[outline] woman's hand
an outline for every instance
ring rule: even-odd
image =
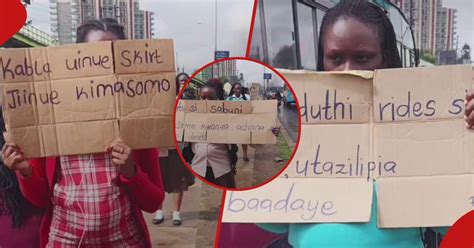
[[[278,136],[280,132],[281,127],[273,127],[272,129],[272,133],[276,136]]]
[[[7,143],[3,146],[2,151],[2,158],[5,165],[5,166],[11,170],[18,170],[22,176],[29,177],[32,173],[32,168],[28,161],[24,156],[23,152],[21,152],[21,149],[14,143]]]
[[[469,129],[473,127],[471,126],[474,126],[474,92],[471,92],[467,94],[465,100],[465,120]]]
[[[121,171],[124,176],[128,178],[133,177],[135,174],[135,169],[132,157],[132,152],[131,148],[124,144],[120,139],[115,139],[107,149],[107,152],[111,154],[112,156],[112,160],[113,164],[121,167]]]

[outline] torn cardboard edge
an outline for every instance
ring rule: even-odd
[[[299,100],[303,124],[365,123],[369,122],[384,123],[431,121],[450,119],[458,119],[463,117],[462,109],[465,95],[474,82],[472,75],[474,71],[472,65],[456,65],[452,66],[429,67],[406,69],[407,68],[376,70],[373,74],[373,79],[368,72],[353,71],[349,72],[318,72],[279,70],[289,81],[298,82],[292,86]],[[432,90],[442,87],[442,91]],[[422,85],[418,81],[420,80],[426,83]],[[345,87],[339,87],[338,84],[344,84]],[[346,81],[346,76],[352,79]]]
[[[379,185],[378,200],[378,209],[379,227],[384,228],[443,226],[451,226],[460,216],[473,209],[474,201],[473,173],[457,175],[422,176],[398,177],[383,177],[376,179]],[[415,135],[413,139],[424,137],[431,132],[435,133],[437,139],[443,140],[443,134],[457,138],[459,145],[452,146],[450,151],[455,150],[469,154],[473,143],[472,137],[465,137],[461,135],[466,131],[461,126],[463,120],[456,117],[451,119],[429,120],[424,123],[419,121],[406,121],[402,120],[391,123],[377,123],[373,122],[365,125],[373,125],[380,128],[398,126],[407,128],[391,132],[386,138],[392,139],[388,136],[403,138],[406,134]],[[419,145],[415,148],[406,146],[407,151],[413,152],[420,148],[426,148],[424,152],[451,158],[455,155],[447,155],[442,150],[442,146],[425,146]],[[285,197],[279,188],[273,188],[273,182],[258,189],[263,191],[270,192],[272,197]],[[461,162],[456,173],[468,172],[471,167],[464,167],[462,161],[472,165],[473,158],[468,157],[461,157]],[[300,178],[304,180],[315,181],[328,180],[324,188],[330,187],[332,180],[345,180],[349,183],[353,178],[336,179],[332,178]],[[278,223],[282,216],[277,214],[262,222],[268,223]],[[447,122],[453,123],[453,127],[446,128],[445,132],[434,131]],[[245,195],[240,198],[252,199],[254,196],[253,191],[238,192]],[[410,126],[425,125],[427,128],[412,132]],[[253,213],[255,204],[252,200],[252,208],[242,213],[243,217]],[[302,222],[297,216],[289,220],[282,221],[286,223],[297,223]],[[474,82],[474,78],[465,78],[461,75],[462,82],[468,84]],[[447,171],[451,168],[451,163],[445,161],[439,166],[444,166]],[[463,75],[472,75],[473,71],[470,67],[468,74],[465,68],[457,68],[467,73],[459,73]],[[312,128],[326,125],[303,125],[303,127]],[[299,147],[308,147],[303,138]],[[435,72],[429,76],[437,80]],[[404,143],[398,143],[397,147],[403,147]],[[375,156],[373,151],[368,151],[368,154]],[[393,145],[388,145],[387,150],[392,149]],[[452,68],[442,68],[446,70],[457,70]],[[250,219],[242,222],[256,222]],[[224,220],[228,214],[228,213],[224,211]],[[441,87],[442,91],[446,91],[446,87]],[[339,128],[346,125],[334,125]],[[369,138],[368,143],[375,142]],[[380,144],[387,143],[381,139]],[[301,155],[297,152],[295,158]],[[239,220],[232,220],[231,222],[239,222]],[[350,141],[347,137],[343,141]],[[462,192],[454,195],[453,192]],[[303,131],[302,136],[307,137]],[[451,81],[456,84],[456,79]],[[340,145],[335,150],[341,149]],[[436,70],[435,67],[428,70]],[[398,154],[406,154],[399,151]],[[289,180],[280,178],[278,180]],[[397,79],[402,77],[393,77]]]
[[[373,185],[372,180],[368,181],[363,179],[295,178],[279,178],[264,186],[248,191],[227,192],[224,205],[223,222],[229,223],[367,223],[372,218],[377,218],[377,228],[384,228],[449,227],[466,213],[474,209],[474,174],[463,174],[465,175],[391,178],[382,178],[377,180],[377,185]],[[373,186],[378,187],[376,192],[377,202],[377,213],[371,213],[374,197]],[[330,201],[331,211],[327,207]],[[316,190],[320,187],[324,190]],[[451,214],[446,214],[447,210]]]
[[[176,137],[178,142],[189,142],[204,143],[227,144],[276,144],[277,140],[276,136],[270,131],[255,131],[257,132],[249,131],[211,131],[207,130],[199,131],[180,129],[176,131],[177,137]]]
[[[83,109],[78,109],[75,102],[61,108],[51,101],[49,105],[41,108],[35,103],[28,111],[3,111],[6,121],[6,126],[12,137],[12,141],[19,144],[29,157],[101,152],[106,144],[119,135],[134,149],[148,148],[173,145],[171,116],[175,99],[175,73],[173,41],[169,40],[143,40],[103,42],[69,45],[41,48],[8,49],[0,50],[1,75],[6,80],[1,80],[2,89],[24,85],[26,94],[40,89],[52,91],[54,82],[64,88],[69,85],[59,83],[105,77],[128,80],[146,75],[152,76],[167,75],[171,94],[166,98],[156,99],[157,94],[147,94],[145,85],[141,88],[146,96],[138,98],[134,102],[113,93],[116,89],[116,83],[111,87],[112,99],[98,100],[84,105],[84,109],[93,110],[90,115],[82,115],[82,119],[78,117]],[[61,113],[67,114],[60,124],[52,124],[56,119],[47,116]],[[15,119],[21,116],[33,123],[11,123],[9,116]],[[156,120],[162,116],[169,122],[164,123]],[[118,103],[127,104],[131,108],[121,108]],[[126,116],[131,118],[123,121],[120,116]],[[7,105],[4,95],[3,108]],[[103,109],[98,108],[93,104],[99,104]],[[32,96],[21,96],[26,99]],[[166,109],[166,101],[170,109]],[[139,126],[141,130],[133,130]],[[72,93],[67,93],[69,99]],[[90,93],[93,99],[95,93]],[[154,135],[150,130],[160,135]],[[54,98],[50,93],[49,98]],[[107,90],[105,85],[103,91]]]
[[[171,116],[166,117],[157,117],[109,120],[57,124],[53,125],[44,125],[21,128],[14,128],[6,133],[11,141],[15,142],[29,158],[97,153],[105,152],[106,147],[108,147],[115,138],[120,138],[126,144],[133,149],[169,147],[174,145],[173,134],[168,131],[172,129]],[[77,130],[85,130],[81,133]]]
[[[35,48],[12,48],[0,50],[0,73],[1,83],[27,82],[63,79],[80,78],[86,76],[100,76],[112,74],[130,74],[145,73],[168,72],[175,72],[174,49],[173,39],[149,39],[147,40],[128,40],[106,41],[91,43],[71,44],[51,47]]]
[[[414,177],[386,178],[378,179],[378,227],[383,228],[416,227],[440,227],[451,226],[461,217],[466,213],[474,209],[474,174],[465,174],[461,175]]]

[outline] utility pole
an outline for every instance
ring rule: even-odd
[[[410,21],[410,26],[411,30],[414,30],[415,19],[414,16],[415,9],[414,4],[414,0],[410,0],[410,18],[409,23]]]
[[[217,44],[217,19],[218,21],[217,12],[217,0],[215,0],[214,5],[215,3],[215,28],[214,33],[215,38],[214,60],[216,60]],[[219,63],[212,65],[212,71],[213,77],[219,78]],[[216,76],[214,76],[214,66],[216,70],[217,71]]]
[[[267,89],[265,81],[265,79],[263,80],[264,92],[266,98],[267,93],[266,89],[267,91]],[[265,75],[265,66],[263,66],[263,75]]]
[[[218,18],[217,13],[218,15],[217,10],[217,0],[215,0],[215,53],[217,50],[217,26]]]
[[[459,49],[459,35],[457,35],[456,38],[456,51],[460,50]]]

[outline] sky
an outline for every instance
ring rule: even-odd
[[[177,63],[179,67],[184,67],[185,71],[191,73],[208,63],[214,61],[215,37],[215,0],[141,0],[140,5],[142,9],[153,11],[155,14],[155,34],[157,38],[173,38],[175,41],[175,50],[177,53]],[[253,0],[217,0],[217,50],[230,51],[230,56],[239,56],[244,57],[246,48],[253,7]]]
[[[464,44],[467,43],[471,46],[471,51],[474,46],[474,26],[473,28],[474,20],[474,0],[443,0],[443,7],[453,8],[457,10],[457,34],[459,37],[459,49],[461,49]]]
[[[270,86],[283,86],[283,81],[278,75],[274,73],[269,69],[258,63],[252,61],[242,60],[237,60],[237,67],[238,73],[244,73],[245,87],[250,87],[252,83],[260,83],[263,87],[263,73],[272,73],[272,78],[270,81]]]
[[[213,61],[214,41],[215,0],[140,0],[140,7],[155,12],[155,35],[159,38],[175,38],[175,49],[177,53],[177,62],[179,67],[190,73],[209,62]],[[253,0],[217,0],[218,26],[217,32],[218,36],[217,49],[229,51],[231,56],[244,56],[246,47],[253,4]],[[443,6],[457,9],[457,34],[459,38],[459,49],[465,42],[474,47],[474,31],[473,27],[474,19],[474,0],[443,0]],[[28,19],[33,21],[33,25],[50,34],[49,0],[32,0],[32,4],[28,8]]]
[[[215,0],[140,0],[140,9],[153,11],[155,15],[155,34],[156,38],[173,38],[175,41],[175,49],[178,66],[190,74],[206,64],[214,60],[215,38]],[[239,56],[244,57],[246,48],[253,7],[253,0],[217,0],[217,50],[230,51],[230,56]],[[51,33],[49,10],[49,0],[32,0],[32,4],[28,8],[28,19],[33,21],[33,25],[46,32]]]

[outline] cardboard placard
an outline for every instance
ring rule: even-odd
[[[323,73],[300,71],[293,72],[287,71],[284,76],[291,84],[300,103],[300,111],[303,124],[308,123],[320,124],[323,123],[331,124],[342,123],[366,123],[370,120],[372,101],[372,72],[366,72],[367,75],[361,76],[352,74],[332,73]]]
[[[103,152],[113,139],[119,137],[133,149],[160,147],[168,147],[173,145],[172,128],[171,120],[176,91],[173,46],[172,40],[143,40],[139,41],[125,41],[103,42],[40,48],[6,49],[0,50],[0,70],[3,112],[7,130],[11,135],[12,141],[18,144],[29,158],[62,155]],[[133,57],[133,64],[114,71],[114,65],[125,63],[129,57],[121,57],[120,61],[114,60],[113,50],[117,56],[130,53]],[[156,65],[151,63],[158,53],[161,62]],[[155,53],[143,50],[142,46],[151,48]]]
[[[286,178],[299,178],[316,182],[324,179],[327,187],[332,187],[332,180],[346,180],[348,184],[355,178],[379,181],[378,204],[378,216],[380,228],[435,226],[451,226],[454,221],[472,208],[474,202],[472,176],[474,172],[474,131],[466,129],[463,117],[465,92],[474,85],[474,71],[472,67],[464,65],[423,68],[377,70],[372,80],[371,73],[362,72],[334,73],[322,73],[302,71],[281,71],[291,84],[301,104],[302,127],[299,147],[291,163],[281,177]],[[265,192],[272,192],[271,197],[282,197],[283,193],[278,190],[273,190],[272,182],[262,187]],[[275,214],[265,222],[280,222],[282,215]],[[255,194],[251,191],[241,192],[249,199]],[[285,222],[303,222],[299,219],[293,218]],[[244,217],[244,221],[253,221]]]
[[[176,137],[175,137],[177,141],[183,140],[184,130],[184,123],[185,107],[183,102],[182,101],[178,101],[178,104],[176,109],[175,120],[175,127]]]
[[[417,121],[437,119],[445,119],[462,118],[464,114],[464,99],[466,95],[472,88],[472,75],[470,66],[440,66],[435,69],[423,68],[416,70],[396,69],[377,71],[374,78],[374,118],[375,122],[390,122]]]
[[[0,81],[16,82],[45,81],[50,79],[51,69],[51,65],[48,63],[47,48],[32,48],[28,49],[20,48],[13,48],[9,49],[2,49],[0,59]]]
[[[180,105],[184,106],[184,112],[189,113],[206,113],[207,111],[207,105],[206,101],[188,100],[180,100],[179,103]]]
[[[250,100],[259,100],[261,98],[260,95],[260,91],[261,87],[260,84],[256,83],[252,83],[251,85],[250,92]]]
[[[73,44],[43,48],[47,50],[47,60],[51,65],[50,80],[61,79],[78,78],[109,75],[114,73],[114,59],[112,53],[112,42],[89,43],[85,43],[78,45]]]
[[[468,212],[474,209],[474,174],[465,174],[463,175],[433,176],[423,177],[385,178],[379,179],[378,200],[378,212],[379,210],[378,223],[379,227],[385,228],[402,227],[427,227],[451,225],[458,219]]]
[[[179,104],[184,111],[184,115],[177,116],[176,123],[178,132],[182,138],[177,141],[194,142],[201,142],[231,144],[275,144],[277,141],[275,135],[271,132],[272,128],[276,126],[277,110],[277,104],[276,100],[262,101],[208,101],[180,100]]]
[[[252,106],[251,102],[247,101],[206,101],[207,111],[205,112],[212,114],[248,114],[252,113]]]
[[[152,40],[119,40],[114,42],[115,70],[117,74],[136,74],[143,73],[166,72],[175,72],[174,48],[173,39],[154,39]]]
[[[362,179],[352,179],[348,180],[340,179],[318,179],[296,178],[283,179],[279,178],[264,186],[248,191],[227,191],[224,206],[223,222],[232,222],[237,223],[242,222],[263,223],[273,222],[278,223],[291,223],[295,222],[306,223],[345,222],[365,222],[369,221],[371,213],[372,195],[372,183]]]

